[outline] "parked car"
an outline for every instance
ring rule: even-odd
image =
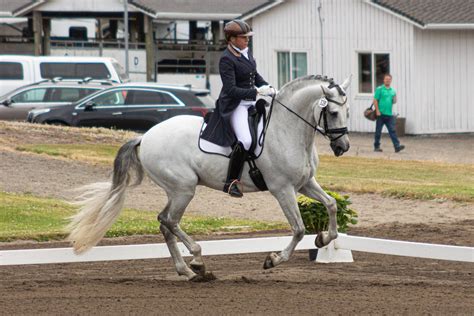
[[[71,105],[65,107],[36,110],[31,111],[28,115],[28,122],[74,126],[115,128],[138,131],[144,131],[161,122],[176,115],[195,115],[204,117],[215,105],[209,94],[209,90],[195,89],[188,86],[168,85],[145,83],[130,83],[116,86],[96,93]]]
[[[52,79],[58,77],[65,79],[74,79],[79,80],[86,77],[90,77],[97,80],[109,80],[119,83],[128,82],[129,80],[124,70],[114,58],[102,57],[86,57],[64,56],[36,56],[14,55],[0,55],[0,95],[5,94],[19,87],[46,79]]]
[[[44,108],[51,108],[68,105],[98,91],[111,87],[113,83],[106,81],[94,81],[89,78],[79,81],[72,81],[68,80],[64,81],[59,79],[49,80],[45,80],[19,88],[5,95],[0,97],[0,119],[5,120],[21,120],[25,121],[30,110]]]

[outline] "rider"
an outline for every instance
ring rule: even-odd
[[[257,71],[255,60],[248,48],[249,38],[253,33],[250,27],[246,22],[239,20],[234,20],[225,24],[224,31],[228,45],[223,53],[219,63],[219,69],[223,86],[216,104],[216,109],[212,114],[206,128],[202,134],[202,138],[221,146],[233,146],[228,169],[227,178],[223,190],[235,198],[244,196],[237,185],[241,177],[243,166],[247,158],[247,152],[251,145],[252,140],[248,122],[248,108],[255,105],[257,94],[264,96],[271,96],[275,94],[275,89],[268,84]]]

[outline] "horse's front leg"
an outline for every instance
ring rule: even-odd
[[[298,207],[294,188],[290,187],[277,192],[272,192],[278,201],[293,231],[293,237],[290,243],[280,254],[274,253],[269,254],[264,263],[264,269],[272,268],[283,262],[288,261],[298,243],[304,236],[304,225]]]
[[[337,238],[337,204],[334,198],[333,198],[326,193],[317,182],[313,176],[312,178],[298,191],[306,196],[319,201],[324,204],[328,211],[329,217],[329,228],[328,232],[323,232],[319,233],[315,241],[316,247],[321,248],[329,244],[333,240]]]

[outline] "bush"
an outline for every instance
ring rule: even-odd
[[[326,207],[320,202],[302,195],[298,197],[298,205],[305,227],[306,233],[316,234],[322,231],[328,231],[329,217]],[[347,231],[349,224],[355,225],[358,221],[358,217],[357,212],[347,207],[352,203],[347,195],[342,196],[336,192],[326,191],[326,193],[335,199],[337,203],[337,219],[338,231],[343,233]]]

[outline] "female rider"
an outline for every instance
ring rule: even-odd
[[[249,38],[253,33],[249,25],[241,20],[233,20],[225,25],[224,32],[228,45],[223,53],[219,63],[219,69],[223,86],[216,104],[216,109],[212,114],[207,126],[203,132],[202,138],[221,146],[232,146],[233,150],[231,154],[226,181],[223,190],[234,197],[242,197],[243,195],[238,186],[244,164],[247,158],[247,153],[252,141],[248,123],[248,108],[255,104],[257,94],[264,96],[271,96],[275,94],[275,90],[257,73],[255,60],[248,48]]]

